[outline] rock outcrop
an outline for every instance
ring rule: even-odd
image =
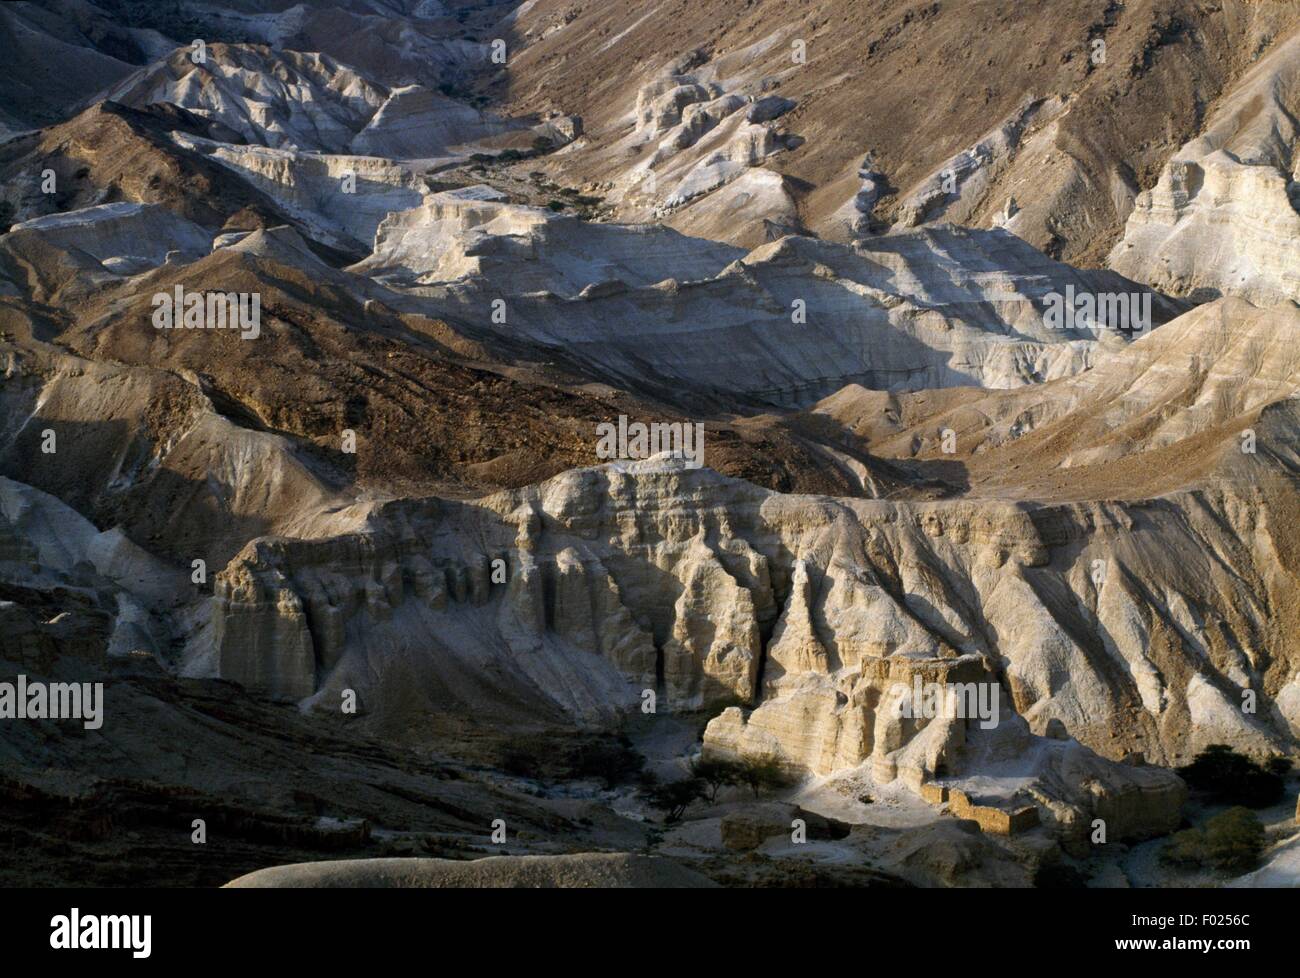
[[[467,278],[505,285],[509,295],[543,292],[566,298],[651,285],[679,275],[715,276],[745,252],[721,243],[688,237],[657,225],[623,226],[591,224],[574,217],[558,216],[542,209],[509,204],[485,186],[432,194],[418,207],[391,214],[377,227],[373,254],[353,268],[405,284],[445,283]]]
[[[132,73],[106,92],[109,99],[138,108],[165,101],[214,120],[248,144],[318,153],[412,159],[466,156],[477,151],[500,151],[514,141],[526,146],[530,137],[560,138],[561,127],[537,128],[493,116],[418,84],[387,87],[366,73],[319,52],[281,51],[257,44],[211,44],[200,50],[182,47],[163,60]]]
[[[357,155],[304,154],[288,149],[234,145],[176,133],[173,138],[181,146],[225,166],[272,199],[313,238],[366,254],[372,248],[377,227],[391,214],[420,206],[427,193],[420,178],[389,160]]]
[[[210,251],[212,236],[200,227],[156,205],[119,202],[34,218],[11,226],[5,238],[10,247],[20,252],[35,248],[74,252],[85,265],[84,271],[91,276],[101,275],[130,276],[151,270],[169,260],[177,262],[191,261]],[[93,259],[100,266],[83,262],[86,257]]]
[[[386,504],[363,535],[319,542],[263,541],[247,548],[220,576],[214,614],[232,638],[221,652],[229,676],[272,674],[264,635],[310,633],[315,667],[273,691],[290,697],[314,683],[317,703],[333,710],[340,689],[354,688],[367,711],[393,710],[393,672],[440,692],[468,654],[490,663],[501,684],[474,709],[497,709],[504,690],[542,716],[558,709],[587,724],[610,723],[654,687],[662,710],[729,707],[710,725],[705,746],[731,755],[773,755],[792,767],[824,773],[869,762],[879,780],[902,777],[910,786],[995,769],[998,758],[1015,759],[1009,812],[1034,804],[1068,836],[1089,816],[1109,819],[1128,838],[1170,821],[1181,799],[1179,784],[1156,769],[1116,769],[1111,761],[1135,750],[1170,764],[1186,758],[1209,736],[1255,752],[1285,750],[1290,732],[1230,705],[1243,688],[1263,697],[1293,671],[1268,619],[1242,581],[1265,579],[1283,601],[1287,580],[1265,563],[1222,576],[1192,561],[1178,538],[1241,533],[1242,499],[1199,495],[1159,506],[1116,506],[1108,516],[1081,504],[1036,508],[1001,502],[896,503],[781,496],[664,459],[569,472],[541,486],[468,504]],[[900,699],[931,685],[972,688],[981,712],[957,718],[900,712]],[[1196,619],[1217,624],[1178,633],[1161,628],[1207,571],[1217,583],[1198,591]],[[1098,600],[1089,552],[1107,552],[1112,562]],[[1229,650],[1264,643],[1275,652],[1253,665]],[[504,560],[509,582],[491,583],[492,560]],[[1155,579],[1163,583],[1155,593],[1122,582]],[[1062,732],[1093,749],[1056,742]],[[588,614],[603,599],[606,614]]]
[[[413,255],[416,269],[435,267],[435,277],[465,276],[453,284],[411,289],[444,315],[535,340],[590,359],[607,375],[632,381],[650,365],[663,380],[759,399],[785,407],[807,405],[850,382],[885,391],[954,386],[1014,387],[1073,374],[1091,364],[1099,345],[1123,345],[1118,329],[1130,323],[1106,320],[1107,329],[1052,328],[1044,317],[1049,294],[1071,287],[1078,293],[1143,293],[1142,288],[1109,272],[1082,272],[1053,262],[1005,231],[976,231],[946,227],[879,237],[852,247],[787,235],[717,269],[722,246],[638,228],[597,228],[569,219],[546,219],[539,211],[497,204],[479,206],[439,201],[427,215],[407,211],[380,226],[378,254],[360,267],[387,269]],[[1152,296],[1152,324],[1162,322],[1186,307]],[[618,257],[645,248],[644,272]],[[585,254],[610,255],[605,262],[573,260]],[[430,226],[444,232],[434,240]]]
[[[1260,60],[1213,113],[1203,134],[1179,150],[1165,166],[1155,187],[1138,195],[1123,236],[1109,256],[1108,265],[1119,272],[1167,292],[1204,299],[1232,295],[1263,305],[1300,300],[1300,132],[1295,119],[1300,110],[1300,38],[1296,36]]]

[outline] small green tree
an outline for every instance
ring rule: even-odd
[[[707,797],[711,804],[715,802],[718,792],[722,787],[742,783],[742,766],[734,762],[716,758],[708,758],[701,756],[690,763],[691,774],[705,783],[708,789]]]
[[[697,778],[688,778],[682,780],[649,786],[642,791],[642,797],[653,807],[665,813],[665,822],[672,823],[680,820],[691,803],[705,796],[706,788],[704,782]]]
[[[1245,807],[1237,806],[1211,819],[1206,825],[1205,836],[1207,856],[1211,864],[1224,871],[1236,874],[1244,873],[1254,868],[1265,845],[1265,830],[1259,818]]]
[[[1254,867],[1265,844],[1265,830],[1258,817],[1244,807],[1236,806],[1210,819],[1205,825],[1176,833],[1161,851],[1161,860],[1170,864],[1195,868],[1212,868],[1234,875],[1246,872]]]
[[[762,791],[775,790],[789,786],[793,781],[779,757],[773,754],[743,758],[739,765],[739,781],[751,789],[756,800]]]

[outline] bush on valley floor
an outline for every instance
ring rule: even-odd
[[[703,782],[706,787],[708,800],[712,803],[716,801],[719,790],[724,787],[740,784],[742,780],[742,767],[739,763],[716,758],[706,758],[702,756],[691,761],[689,767],[693,776]]]
[[[671,782],[661,783],[647,773],[642,776],[641,797],[652,807],[665,813],[665,822],[679,821],[693,802],[703,800],[714,803],[721,788],[728,786],[742,786],[749,789],[756,800],[762,794],[791,786],[796,781],[775,754],[732,761],[724,759],[697,757],[688,762],[691,777]]]
[[[703,780],[693,777],[671,782],[648,784],[641,789],[641,796],[650,806],[664,813],[666,823],[679,822],[690,804],[705,797],[707,792],[707,786]]]
[[[739,762],[739,781],[751,790],[756,800],[762,792],[776,791],[792,786],[796,780],[776,755],[765,755],[760,757],[746,758]]]
[[[756,800],[762,792],[779,790],[791,786],[796,780],[779,758],[773,754],[759,757],[750,757],[735,761],[712,757],[697,757],[688,763],[691,774],[705,783],[708,800],[712,803],[716,801],[719,790],[727,786],[741,786],[749,788]]]
[[[1246,808],[1237,806],[1210,819],[1204,826],[1191,828],[1174,834],[1161,851],[1161,861],[1171,865],[1194,869],[1213,869],[1234,875],[1244,873],[1254,868],[1265,844],[1265,830],[1258,817]]]

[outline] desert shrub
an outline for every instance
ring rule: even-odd
[[[1177,771],[1189,786],[1210,796],[1214,801],[1253,808],[1261,808],[1279,802],[1284,792],[1283,771],[1275,770],[1278,766],[1270,762],[1271,769],[1260,765],[1225,745],[1212,745],[1198,755],[1192,763]]]
[[[707,789],[705,783],[699,779],[693,777],[677,781],[657,784],[641,789],[641,795],[648,804],[664,813],[666,822],[671,823],[680,820],[691,803],[704,797]]]
[[[1258,817],[1245,807],[1236,806],[1212,818],[1202,827],[1196,827],[1176,833],[1161,851],[1161,860],[1169,864],[1191,868],[1211,868],[1235,875],[1246,872],[1254,867],[1265,844],[1264,828]]]
[[[761,792],[778,790],[792,784],[794,780],[776,755],[744,758],[739,765],[739,780],[752,790],[754,798],[758,798]]]
[[[743,771],[741,764],[723,759],[700,757],[691,762],[690,769],[693,776],[704,782],[708,789],[707,796],[710,802],[715,802],[719,790],[723,787],[742,783]]]
[[[1253,868],[1265,846],[1265,831],[1260,819],[1246,808],[1237,806],[1219,815],[1207,822],[1205,831],[1208,855],[1213,864],[1226,871],[1245,872]]]

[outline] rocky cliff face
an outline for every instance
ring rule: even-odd
[[[658,685],[670,710],[742,702],[754,708],[749,724],[780,723],[783,711],[826,706],[821,737],[804,728],[780,749],[803,766],[823,771],[872,756],[875,709],[888,685],[991,669],[1009,702],[1040,734],[1055,724],[1111,757],[1135,751],[1171,762],[1220,737],[1257,750],[1277,747],[1290,735],[1265,704],[1254,717],[1239,710],[1240,691],[1253,688],[1266,703],[1290,680],[1291,664],[1265,606],[1289,601],[1287,567],[1264,555],[1220,569],[1193,553],[1233,553],[1236,540],[1271,532],[1250,514],[1257,504],[1243,491],[1191,492],[1150,503],[1039,506],[989,502],[914,503],[786,497],[667,461],[574,471],[532,490],[416,510],[396,503],[378,509],[365,532],[326,541],[263,541],[246,548],[220,576],[216,597],[231,677],[283,674],[293,679],[261,684],[293,699],[325,685],[352,647],[377,649],[368,634],[410,603],[425,614],[493,615],[494,641],[516,658],[550,640],[608,659],[639,690]],[[293,634],[292,648],[312,651],[277,664],[273,646],[256,635]],[[1189,596],[1207,575],[1218,597]],[[538,699],[564,700],[569,691],[542,687]],[[636,623],[620,641],[617,623]]]
[[[1080,293],[1151,293],[1109,272],[1076,270],[1052,261],[1008,233],[944,227],[877,238],[852,248],[798,236],[785,236],[717,268],[726,252],[712,243],[641,229],[604,230],[574,221],[556,223],[524,208],[479,204],[486,213],[471,230],[441,224],[442,243],[418,251],[423,269],[443,261],[459,279],[452,284],[411,289],[451,317],[533,339],[595,361],[603,373],[631,383],[648,372],[672,384],[723,391],[785,407],[805,406],[853,381],[875,389],[902,390],[955,386],[1015,387],[1073,374],[1089,365],[1101,344],[1123,345],[1118,329],[1131,323],[1104,315],[1106,331],[1049,327],[1044,315],[1049,293],[1071,288]],[[368,263],[391,268],[410,247],[402,228],[421,216],[409,211],[380,228],[381,248]],[[1186,306],[1152,294],[1152,322],[1163,322]],[[472,243],[458,247],[474,261],[450,262],[437,252],[465,233]],[[631,273],[620,256],[646,248],[647,262]],[[398,249],[392,258],[382,258],[390,241]],[[433,216],[441,218],[451,207],[440,203]],[[721,362],[713,353],[722,346],[729,352]]]
[[[1300,108],[1300,39],[1297,35],[1258,62],[1214,112],[1204,132],[1172,156],[1154,187],[1139,194],[1123,236],[1109,256],[1109,266],[1167,292],[1204,298],[1237,295],[1262,305],[1300,299],[1300,131],[1295,120]]]
[[[701,277],[714,276],[745,252],[718,242],[688,237],[656,225],[634,226],[591,224],[572,217],[561,217],[541,209],[510,204],[489,187],[479,186],[429,195],[418,208],[396,210],[378,227],[372,254],[357,266],[358,270],[419,284],[449,282],[469,278],[503,285],[511,296],[543,291],[571,299],[590,289],[649,286],[688,269]]]
[[[353,688],[369,711],[400,711],[396,674],[438,693],[472,661],[499,677],[494,690],[449,690],[463,709],[498,710],[508,697],[543,715],[557,709],[588,725],[608,723],[656,689],[661,709],[729,708],[710,724],[705,746],[722,752],[776,756],[792,766],[822,774],[870,761],[879,778],[915,783],[984,770],[982,758],[1034,755],[1023,776],[1070,812],[1141,809],[1154,791],[1159,811],[1177,810],[1178,788],[1156,775],[1117,774],[1084,748],[1043,745],[1043,736],[1072,738],[1114,760],[1134,752],[1171,764],[1211,742],[1229,742],[1256,753],[1290,749],[1291,734],[1277,697],[1296,667],[1265,607],[1294,601],[1294,578],[1264,548],[1229,568],[1204,560],[1205,553],[1240,552],[1235,540],[1257,536],[1256,505],[1240,493],[1190,494],[1154,503],[1036,507],[990,502],[910,504],[781,496],[666,460],[569,472],[540,486],[467,504],[383,507],[364,534],[320,542],[267,541],[249,547],[220,575],[214,607],[223,675],[334,708],[341,688]],[[991,733],[973,720],[899,718],[897,698],[918,683],[981,683],[1002,697]],[[1059,770],[1088,756],[1104,787],[1084,806],[1077,782]],[[1248,689],[1261,704],[1253,715],[1240,708]]]
[[[418,206],[424,197],[423,183],[416,175],[388,160],[356,155],[299,154],[292,151],[258,146],[236,146],[181,134],[173,137],[179,145],[222,164],[277,202],[315,238],[364,253],[372,246],[376,229],[389,214]]]

